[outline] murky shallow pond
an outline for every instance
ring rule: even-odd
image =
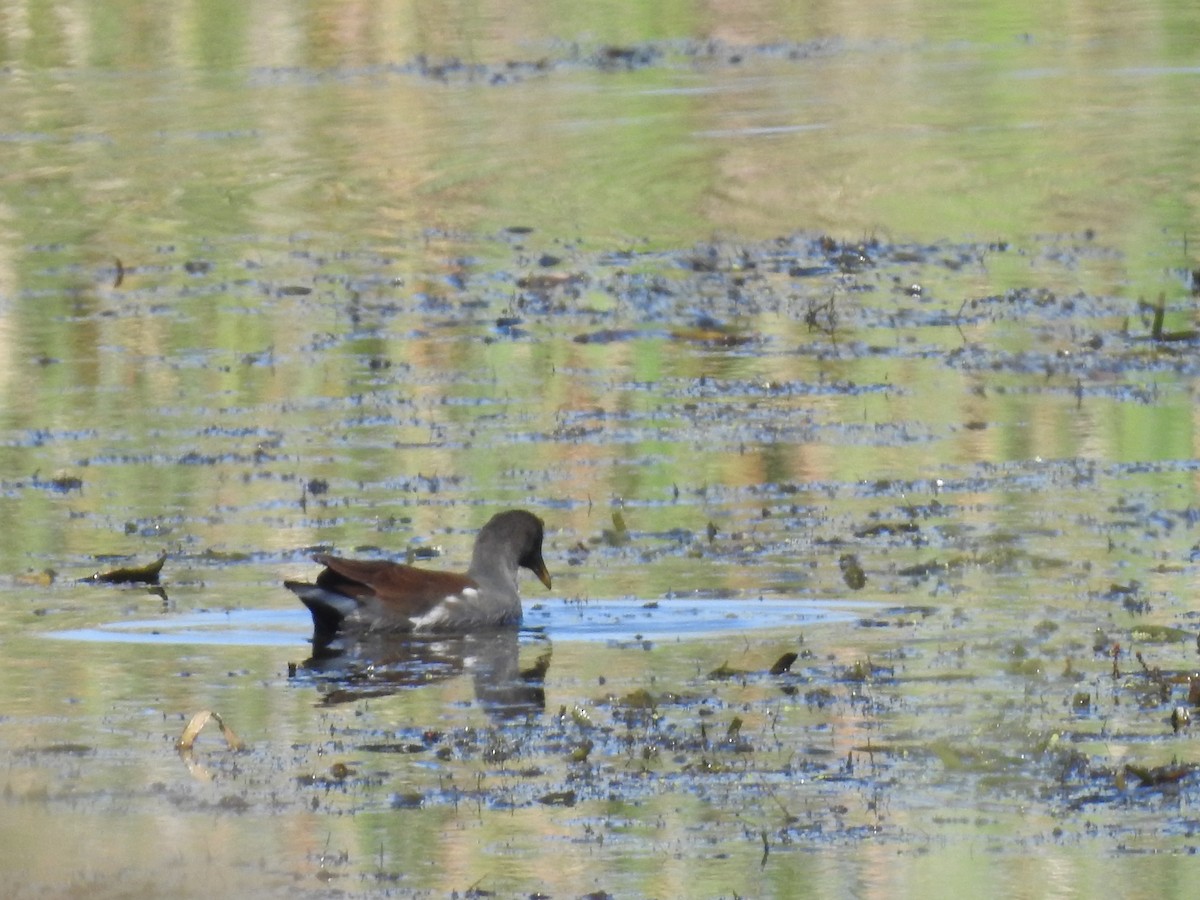
[[[1197,828],[1193,736],[1198,546],[1195,97],[1195,9],[1167,1],[1056,19],[1055,11],[827,8],[698,10],[656,6],[656,16],[524,21],[507,5],[469,21],[451,9],[433,23],[392,7],[340,7],[307,19],[279,5],[136,15],[138,34],[66,3],[43,17],[2,9],[4,125],[0,273],[0,760],[0,867],[14,896],[308,895],[919,896],[1191,895]],[[479,524],[505,506],[526,506],[545,518],[553,593],[526,584],[528,633],[499,640],[356,647],[336,659],[309,660],[305,617],[280,582],[313,574],[316,549],[462,567]],[[146,563],[167,554],[158,588],[80,583],[93,572]],[[234,752],[211,724],[188,754],[174,747],[190,717],[213,709],[245,744]]]

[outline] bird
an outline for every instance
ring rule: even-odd
[[[317,553],[312,559],[325,567],[313,582],[285,581],[284,586],[298,596],[312,614],[315,646],[326,646],[339,635],[361,637],[366,635],[445,633],[460,634],[521,625],[522,610],[518,586],[518,568],[530,569],[549,590],[553,584],[542,555],[544,522],[526,510],[509,510],[495,514],[476,536],[471,564],[465,574],[424,569],[384,560],[356,560]]]

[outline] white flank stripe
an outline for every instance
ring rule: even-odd
[[[449,618],[454,606],[460,604],[465,600],[474,598],[477,594],[476,589],[466,588],[461,595],[451,595],[438,603],[424,615],[411,618],[410,620],[414,629],[419,630],[436,627]]]

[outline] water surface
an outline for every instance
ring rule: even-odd
[[[1008,897],[1147,891],[1189,897],[1195,781],[1188,750],[1195,660],[1196,460],[1197,8],[1166,0],[1091,7],[836,4],[541,8],[337,4],[306,12],[282,3],[0,7],[0,407],[0,752],[5,759],[0,867],[25,895],[124,894],[440,894],[672,896],[911,895],[967,890]],[[550,616],[547,641],[443,648],[417,666],[360,653],[310,668],[304,616],[280,582],[315,574],[318,549],[464,568],[476,528],[509,505],[543,516],[554,594],[525,585],[529,624]],[[248,747],[232,753],[210,726],[187,759],[173,745],[197,710],[216,710]],[[147,562],[167,553],[160,589],[78,583],[94,572]],[[668,612],[700,609],[701,634]]]

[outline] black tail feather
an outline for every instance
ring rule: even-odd
[[[294,592],[309,610],[312,617],[314,630],[312,641],[315,648],[323,648],[333,641],[345,617],[345,613],[318,596],[314,596],[319,590],[314,585],[302,582],[290,582],[285,582],[285,587]]]

